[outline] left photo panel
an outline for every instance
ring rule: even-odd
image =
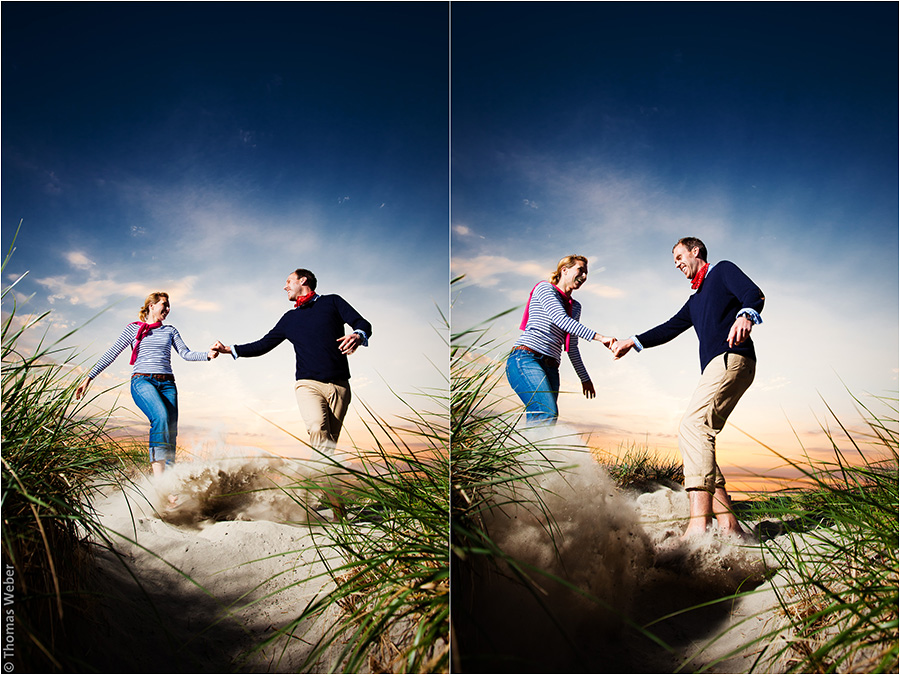
[[[2,439],[4,616],[3,671],[7,672],[399,672],[450,671],[449,564],[449,4],[448,3],[4,3],[2,7]]]

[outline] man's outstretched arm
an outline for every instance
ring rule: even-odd
[[[210,349],[223,354],[230,354],[236,359],[239,357],[249,357],[260,356],[267,353],[283,342],[286,338],[286,334],[282,327],[282,323],[280,320],[277,325],[262,338],[254,342],[245,344],[228,346],[218,340]]]

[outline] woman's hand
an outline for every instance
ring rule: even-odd
[[[609,336],[605,336],[595,332],[594,340],[599,341],[603,344],[608,348],[612,349],[612,347],[616,342],[616,338]]]
[[[595,390],[591,380],[582,382],[583,391],[585,398],[591,399],[595,397]]]
[[[211,349],[208,353],[208,360],[212,360],[218,357],[219,353],[218,351]]]
[[[92,381],[90,377],[86,377],[84,381],[80,384],[75,393],[75,399],[80,400],[84,395],[88,387]]]

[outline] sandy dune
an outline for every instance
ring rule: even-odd
[[[505,573],[477,562],[457,571],[453,620],[464,669],[470,672],[669,672],[705,669],[709,672],[781,672],[782,666],[771,659],[772,649],[760,658],[761,648],[775,641],[761,638],[782,626],[776,586],[784,583],[765,563],[761,546],[719,536],[715,531],[688,543],[680,539],[689,514],[685,491],[666,487],[638,495],[616,489],[604,470],[585,452],[545,451],[541,454],[559,465],[575,467],[562,474],[552,473],[538,480],[543,501],[555,524],[552,530],[529,509],[506,506],[493,510],[486,526],[502,549],[520,560],[559,579],[532,572],[530,593],[507,567]],[[750,593],[738,600],[719,601],[741,590]],[[643,634],[634,626],[648,626],[654,637]]]
[[[506,551],[565,580],[562,584],[537,576],[537,594],[523,592],[521,585],[486,567],[465,567],[454,579],[453,623],[463,653],[477,656],[466,672],[671,672],[687,663],[687,671],[703,667],[712,672],[780,672],[780,665],[759,657],[760,645],[744,647],[780,625],[775,575],[767,574],[760,547],[718,537],[715,533],[685,545],[679,538],[687,513],[686,493],[669,487],[638,495],[617,491],[603,470],[585,452],[564,459],[578,465],[575,470],[542,478],[540,488],[557,524],[552,541],[544,524],[526,511],[505,508],[492,514],[491,532]],[[95,642],[87,646],[84,659],[96,670],[113,672],[298,672],[314,645],[338,617],[332,612],[295,629],[292,636],[259,650],[261,644],[294,619],[308,603],[331,587],[326,566],[341,564],[330,542],[330,511],[316,511],[319,495],[285,489],[302,469],[282,461],[258,458],[181,464],[155,484],[145,479],[98,499],[95,505],[115,547],[100,552],[94,583],[101,591]],[[341,645],[336,645],[305,670],[324,672],[334,669]],[[629,628],[623,617],[641,625],[656,621],[650,628],[671,650]],[[753,592],[737,601],[715,602],[739,589]],[[178,507],[169,509],[169,494],[178,495]],[[604,605],[585,598],[584,593],[603,600]],[[688,610],[707,601],[708,607]]]
[[[280,628],[291,622],[308,603],[330,587],[325,565],[341,563],[328,538],[329,511],[313,512],[319,496],[264,488],[283,482],[293,468],[278,460],[254,459],[180,464],[155,484],[145,479],[96,501],[95,506],[116,550],[101,550],[94,582],[101,592],[98,638],[85,655],[86,661],[103,672],[298,672],[310,650],[337,616],[328,614],[293,631],[293,637],[254,652]],[[312,668],[316,671],[329,671],[337,654],[330,652]],[[169,508],[168,494],[178,495],[178,508]],[[223,497],[240,489],[256,491],[237,497]]]

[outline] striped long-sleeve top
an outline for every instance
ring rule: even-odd
[[[566,334],[571,335],[568,355],[577,375],[583,383],[591,379],[581,360],[578,344],[578,337],[589,341],[594,338],[595,332],[580,323],[581,307],[579,302],[572,300],[572,315],[568,315],[558,291],[548,282],[542,282],[535,287],[528,308],[528,320],[524,331],[514,345],[524,346],[560,361]]]
[[[141,340],[137,358],[132,368],[132,373],[165,374],[173,374],[171,366],[171,354],[173,347],[185,361],[208,361],[208,352],[191,351],[184,342],[176,328],[169,325],[164,325],[154,329]],[[109,350],[103,355],[89,373],[89,377],[93,379],[114,361],[126,348],[133,347],[139,324],[128,324],[119,337]]]

